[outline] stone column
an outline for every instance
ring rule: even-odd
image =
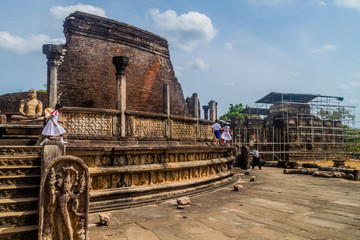
[[[167,118],[165,126],[165,137],[169,137],[171,136],[171,132],[170,111],[170,87],[168,83],[164,83],[163,86],[163,110],[166,115],[167,113]]]
[[[169,85],[168,83],[164,83],[163,86],[163,110],[165,114],[170,115],[170,92]]]
[[[204,119],[208,120],[209,116],[208,112],[209,110],[209,106],[207,105],[206,105],[202,106],[202,107],[204,111]]]
[[[210,120],[215,121],[217,118],[217,102],[213,101],[211,101],[209,102],[210,116]]]
[[[120,128],[120,135],[121,137],[125,137],[126,133],[125,134],[126,126],[125,128],[126,121],[125,117],[126,103],[126,76],[125,78],[126,68],[129,63],[129,59],[128,57],[120,56],[115,56],[113,59],[113,64],[115,65],[116,69],[116,108],[121,111]]]
[[[66,50],[65,49],[64,50],[62,45],[45,44],[44,46],[43,44],[43,54],[45,54],[48,60],[47,63],[47,87],[48,103],[48,107],[54,108],[58,100],[57,94],[58,72],[58,67],[63,61],[64,55]]]
[[[193,103],[194,115],[193,117],[197,118],[201,117],[199,115],[199,101],[198,94],[196,93],[194,93],[192,97],[193,99]]]

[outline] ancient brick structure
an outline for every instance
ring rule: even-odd
[[[330,159],[336,158],[340,154],[344,154],[344,129],[342,128],[345,118],[335,120],[323,119],[319,114],[321,109],[336,109],[342,106],[337,102],[333,105],[330,104],[331,101],[340,101],[343,99],[339,97],[324,96],[311,94],[297,94],[271,93],[266,96],[255,103],[261,104],[270,104],[270,108],[247,108],[242,112],[248,115],[244,119],[240,117],[232,119],[232,127],[234,134],[235,143],[248,145],[251,149],[256,143],[261,153],[263,158],[267,160],[275,160],[296,161]]]
[[[67,106],[88,107],[112,109],[116,108],[115,101],[116,95],[115,70],[112,62],[113,56],[125,56],[129,58],[129,65],[126,70],[127,82],[127,109],[136,111],[157,112],[163,112],[163,84],[168,83],[170,87],[171,108],[171,114],[182,115],[188,115],[182,90],[175,76],[169,56],[168,44],[166,39],[141,29],[109,19],[79,12],[75,12],[65,19],[64,26],[64,31],[67,41],[64,47],[67,50],[63,62],[59,67],[58,88],[61,103]]]

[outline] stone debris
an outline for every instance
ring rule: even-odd
[[[255,181],[256,177],[254,176],[253,175],[250,179],[250,181]]]
[[[99,225],[103,225],[110,226],[110,218],[107,214],[101,213],[99,215],[100,221]]]
[[[190,204],[190,198],[188,197],[182,197],[178,199],[177,198],[177,203],[178,207],[180,204],[181,206]]]
[[[250,171],[246,171],[245,174],[246,175],[250,175]]]
[[[234,191],[239,191],[243,189],[243,185],[234,185]]]

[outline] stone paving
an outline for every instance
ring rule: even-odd
[[[242,178],[238,184],[243,185],[243,189],[239,191],[233,191],[233,186],[197,196],[191,197],[191,205],[181,209],[177,209],[175,200],[147,206],[107,212],[111,219],[111,226],[96,226],[99,219],[98,214],[90,214],[90,236],[91,240],[110,239],[145,239],[149,240],[196,239],[216,240],[229,239],[339,239],[360,239],[360,182],[331,178],[318,178],[307,175],[283,174],[281,168],[264,168],[260,170],[255,169],[248,175],[244,175],[242,170],[235,170]],[[248,181],[253,174],[257,179],[253,182]]]

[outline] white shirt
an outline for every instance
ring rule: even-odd
[[[253,155],[257,158],[259,158],[259,154],[258,150],[254,149],[253,151]]]
[[[217,123],[216,123],[212,125],[213,130],[215,131],[216,130],[220,130],[221,129],[221,125]]]

